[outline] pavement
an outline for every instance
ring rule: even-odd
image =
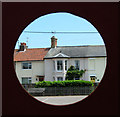
[[[39,96],[33,97],[36,99],[42,102],[47,104],[59,106],[72,104],[80,101],[87,97],[89,95],[83,95],[85,96],[81,95],[79,96],[41,96],[43,97]]]

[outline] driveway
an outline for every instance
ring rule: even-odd
[[[52,105],[58,105],[59,106],[72,104],[80,101],[87,97],[89,95],[86,95],[82,96],[45,96],[33,97],[36,99],[44,103]]]

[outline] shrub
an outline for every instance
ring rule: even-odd
[[[93,83],[89,81],[79,80],[67,80],[63,81],[41,81],[37,82],[35,86],[36,88],[41,87],[68,87],[81,86],[93,86]]]
[[[75,78],[80,78],[84,75],[82,74],[85,73],[85,70],[80,70],[80,71],[76,69],[75,68],[74,66],[70,66],[70,67],[67,71],[66,76],[66,80],[73,80]]]

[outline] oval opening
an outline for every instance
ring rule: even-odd
[[[43,103],[53,105],[60,106],[72,104],[76,103],[83,100],[87,97],[94,91],[101,81],[105,72],[107,55],[105,45],[103,40],[101,36],[95,27],[89,22],[85,19],[74,15],[70,13],[62,12],[53,13],[42,16],[38,18],[28,25],[23,31],[18,39],[16,43],[14,55],[14,62],[16,74],[19,81],[22,87],[32,96],[36,99]]]

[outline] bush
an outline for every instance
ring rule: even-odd
[[[68,87],[81,86],[93,86],[93,83],[89,81],[79,80],[67,80],[63,81],[41,81],[37,82],[35,86],[36,88],[43,87]]]
[[[75,68],[74,66],[70,66],[70,67],[67,71],[66,76],[66,80],[73,80],[75,78],[80,78],[84,75],[82,74],[85,73],[85,70],[80,70],[80,71],[76,69]]]

